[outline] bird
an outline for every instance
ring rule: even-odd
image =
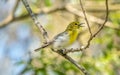
[[[83,24],[85,23],[81,23],[77,21],[73,21],[75,22],[71,22],[64,31],[55,36],[52,41],[48,43],[43,46],[42,46],[39,48],[34,50],[37,51],[44,48],[49,46],[52,50],[56,51],[60,50],[64,50],[65,49],[73,44],[74,44],[75,40],[76,41],[79,34],[82,30]]]

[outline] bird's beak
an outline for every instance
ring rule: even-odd
[[[80,22],[79,27],[85,27],[82,25],[86,23],[81,23]]]

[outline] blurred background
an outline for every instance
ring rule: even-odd
[[[59,55],[53,52],[48,48],[45,48],[45,49],[38,52],[34,52],[35,49],[41,46],[42,42],[43,42],[43,38],[38,28],[37,28],[27,12],[24,6],[20,0],[0,0],[0,75],[82,75],[82,74],[77,68],[62,57]],[[120,0],[109,0],[109,19],[102,31],[93,39],[89,48],[82,52],[80,52],[70,53],[69,55],[80,64],[83,65],[90,74],[91,75],[120,75]],[[70,22],[77,20],[81,22],[85,23],[84,16],[83,16],[79,2],[79,0],[27,0],[34,13],[35,13],[40,22],[47,31],[50,39],[52,39],[54,36],[63,31]],[[83,5],[88,15],[87,16],[93,33],[96,32],[104,21],[106,13],[105,4],[105,0],[82,0]],[[85,26],[79,37],[78,41],[83,45],[86,45],[87,41],[90,36],[89,32],[87,28],[86,23]]]

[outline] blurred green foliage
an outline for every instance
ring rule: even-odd
[[[44,0],[46,6],[51,6],[52,5],[51,0]]]

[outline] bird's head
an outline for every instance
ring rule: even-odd
[[[80,23],[76,21],[77,22],[73,22],[69,24],[66,30],[71,31],[78,30],[82,27],[84,27],[81,25],[85,23]]]

